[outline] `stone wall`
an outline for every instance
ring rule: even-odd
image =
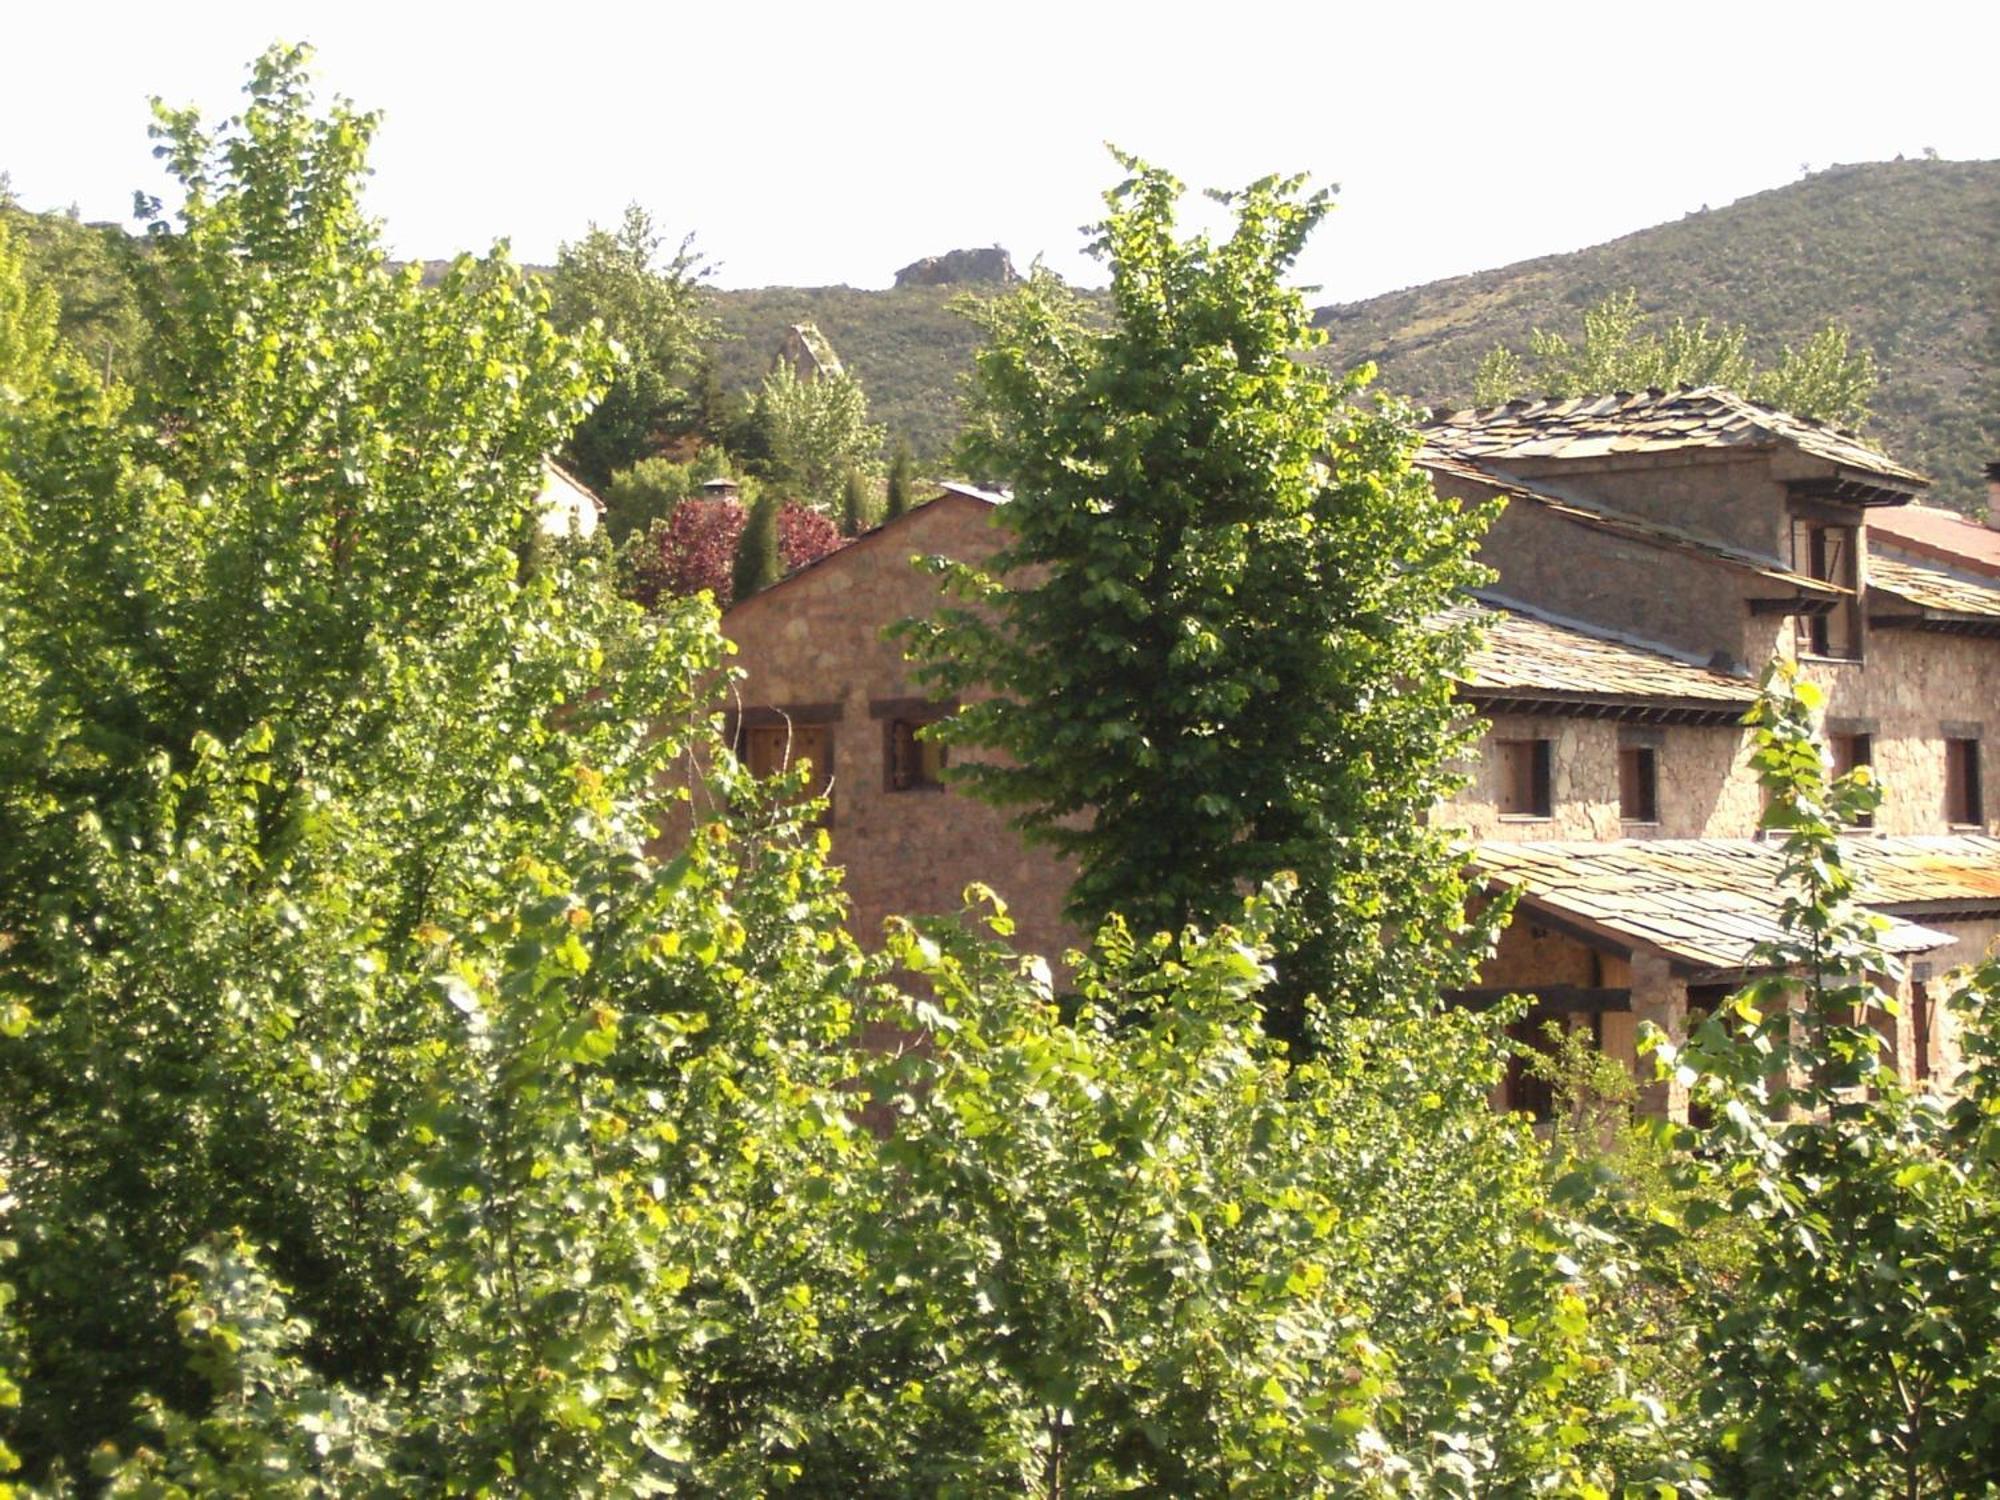
[[[1788,497],[1782,478],[1799,477],[1776,467],[1771,453],[1752,450],[1683,450],[1670,453],[1621,455],[1603,459],[1507,460],[1503,466],[1524,478],[1541,477],[1557,487],[1599,500],[1610,507],[1728,542],[1764,557],[1785,561],[1789,554]]]
[[[1465,768],[1471,780],[1433,815],[1437,823],[1463,830],[1471,840],[1603,840],[1623,838],[1745,837],[1755,833],[1762,799],[1748,759],[1753,747],[1746,731],[1733,727],[1672,726],[1652,728],[1576,716],[1494,716],[1477,760]],[[1498,739],[1538,737],[1551,740],[1551,817],[1501,816],[1499,770],[1491,746]],[[1626,822],[1620,816],[1618,754],[1627,737],[1655,748],[1659,820],[1652,823]]]
[[[1867,634],[1862,663],[1841,663],[1809,658],[1803,664],[1804,675],[1826,689],[1825,721],[1840,729],[1870,733],[1873,765],[1884,796],[1875,820],[1876,830],[1888,834],[1935,834],[1951,831],[1946,819],[1946,726],[1980,739],[1985,831],[2000,834],[2000,641],[1920,630],[1877,628]]]
[[[1745,599],[1781,591],[1755,575],[1676,548],[1623,538],[1591,525],[1569,519],[1529,500],[1509,503],[1486,537],[1479,558],[1499,573],[1495,591],[1546,612],[1658,644],[1700,661],[1753,670],[1766,656],[1773,631],[1770,617],[1751,617]],[[1450,488],[1471,498],[1486,498],[1475,485],[1453,481]]]
[[[890,789],[886,768],[891,704],[924,696],[898,646],[880,639],[885,624],[935,609],[940,597],[934,580],[911,565],[912,555],[939,554],[974,562],[997,546],[989,504],[950,493],[729,610],[723,631],[737,646],[745,678],[735,691],[741,708],[802,711],[830,722],[834,760],[830,834],[834,862],[843,866],[852,906],[852,930],[866,946],[878,945],[885,917],[956,911],[962,890],[973,881],[989,885],[1006,901],[1017,924],[1016,946],[1055,959],[1079,936],[1060,914],[1069,875],[1049,853],[1025,847],[1000,813],[952,789]]]

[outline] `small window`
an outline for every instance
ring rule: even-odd
[[[1856,768],[1872,765],[1872,737],[1866,733],[1833,733],[1827,739],[1830,775],[1835,779],[1846,775]],[[1864,815],[1857,820],[1857,827],[1873,827],[1873,815]]]
[[[1984,820],[1980,757],[1981,741],[1970,738],[1948,738],[1945,742],[1947,764],[1946,799],[1947,821],[1955,825],[1982,825]]]
[[[1619,787],[1621,818],[1626,821],[1653,823],[1658,821],[1657,761],[1655,748],[1640,746],[1626,746],[1619,749]]]
[[[943,770],[947,763],[947,746],[919,732],[931,721],[908,718],[896,718],[888,721],[888,790],[905,791],[943,788]]]
[[[832,730],[827,724],[778,723],[748,725],[743,732],[743,765],[759,779],[778,775],[800,761],[810,766],[808,796],[830,799],[832,783]],[[825,817],[831,821],[831,800]]]
[[[1932,1033],[1934,1021],[1933,1007],[1927,982],[1922,978],[1915,978],[1912,984],[1912,1035],[1913,1045],[1912,1072],[1914,1080],[1919,1083],[1927,1082],[1932,1076]]]
[[[1496,761],[1499,774],[1498,811],[1504,816],[1547,818],[1552,815],[1552,746],[1550,740],[1538,739],[1507,739],[1496,742]]]
[[[1794,570],[1808,577],[1853,591],[1858,587],[1856,528],[1795,518],[1792,536]],[[1859,612],[1857,599],[1850,594],[1825,612],[1798,618],[1798,648],[1802,653],[1841,659],[1860,658]]]

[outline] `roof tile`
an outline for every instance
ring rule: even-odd
[[[1531,901],[1702,968],[1737,969],[1750,965],[1755,947],[1782,937],[1781,847],[1754,839],[1688,839],[1651,841],[1483,843],[1471,855],[1475,868],[1498,884],[1517,888]],[[1852,837],[1842,840],[1842,852],[1869,906],[1890,911],[1961,902],[2000,902],[2000,839],[1980,834],[1897,838]],[[1950,943],[1950,936],[1893,917],[1884,945],[1894,952],[1925,952]]]
[[[1467,457],[1499,459],[1532,457],[1587,458],[1613,453],[1782,444],[1905,490],[1927,486],[1928,479],[1882,454],[1853,433],[1752,403],[1721,387],[1706,387],[1508,403],[1439,415],[1426,428],[1429,443]]]

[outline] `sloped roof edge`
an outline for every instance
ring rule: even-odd
[[[1801,575],[1768,558],[1721,540],[1613,508],[1559,485],[1521,478],[1496,465],[1427,446],[1416,457],[1418,466],[1496,489],[1512,500],[1526,500],[1581,525],[1597,528],[1647,544],[1694,554],[1753,573],[1797,591],[1824,597],[1843,597],[1852,592],[1839,585]]]
[[[1929,478],[1877,451],[1856,433],[1764,406],[1720,386],[1684,387],[1673,390],[1624,391],[1567,398],[1520,399],[1495,406],[1465,409],[1435,416],[1425,429],[1435,444],[1475,457],[1558,458],[1577,459],[1686,450],[1790,446],[1886,492],[1880,497],[1892,504],[1929,485]]]

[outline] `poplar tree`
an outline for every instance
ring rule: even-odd
[[[1011,811],[1027,838],[1075,861],[1068,914],[1087,928],[1118,912],[1143,932],[1219,921],[1253,885],[1287,869],[1301,882],[1281,948],[1273,1022],[1282,1034],[1301,1036],[1309,992],[1336,1009],[1370,1010],[1462,982],[1463,888],[1445,838],[1427,826],[1428,810],[1458,782],[1452,765],[1472,736],[1450,686],[1470,647],[1469,629],[1440,624],[1442,610],[1486,576],[1471,558],[1485,519],[1437,496],[1411,461],[1418,442],[1406,411],[1391,401],[1357,402],[1373,370],[1339,378],[1300,358],[1320,340],[1301,294],[1283,281],[1332,199],[1296,178],[1269,177],[1220,198],[1236,215],[1229,238],[1180,237],[1174,219],[1183,186],[1166,172],[1121,156],[1131,175],[1110,191],[1093,250],[1110,267],[1109,317],[1094,316],[1051,275],[980,311],[990,341],[977,356],[964,458],[969,471],[1011,479],[1016,497],[997,513],[1008,540],[986,570],[939,562],[965,605],[903,628],[932,688],[975,698],[942,731],[947,742],[998,754],[954,760],[954,774],[970,792]]]
[[[1802,418],[1859,427],[1870,419],[1869,401],[1878,379],[1872,355],[1865,347],[1851,348],[1849,332],[1831,321],[1797,350],[1787,344],[1777,365],[1761,370],[1748,351],[1748,327],[1677,317],[1661,331],[1651,326],[1639,307],[1636,290],[1628,289],[1584,312],[1582,340],[1574,344],[1561,333],[1532,329],[1527,360],[1505,345],[1496,345],[1483,359],[1475,376],[1474,399],[1481,405],[1499,404],[1523,394],[1563,398],[1620,391],[1720,386]]]

